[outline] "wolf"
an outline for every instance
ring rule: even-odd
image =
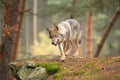
[[[80,46],[82,34],[82,30],[80,25],[78,21],[74,19],[69,19],[64,21],[63,21],[56,25],[52,28],[47,28],[47,30],[49,34],[49,36],[52,41],[52,45],[58,46],[60,50],[61,55],[60,59],[63,60],[67,59],[66,58],[66,54],[67,56],[74,47],[76,49],[73,56],[74,56],[78,57],[80,50]]]

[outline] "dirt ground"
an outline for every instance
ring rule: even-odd
[[[60,64],[60,70],[57,72],[51,75],[50,74],[48,80],[120,80],[120,56],[115,57],[111,57],[97,58],[78,58],[70,56],[69,55],[65,61],[60,61],[59,57],[55,57],[47,56],[45,57],[41,56],[37,56],[39,57],[34,57],[27,59],[21,59],[25,61],[27,60],[30,61],[34,61],[36,63],[42,63],[40,62],[45,63],[56,62]],[[19,63],[21,63],[24,61],[18,60]]]

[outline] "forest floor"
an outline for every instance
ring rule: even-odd
[[[57,57],[53,57],[55,58],[49,56],[49,58],[45,57],[37,57],[29,58],[29,60],[27,58],[27,62],[28,61],[34,61],[38,67],[39,65],[40,64],[44,64],[48,63],[49,65],[47,66],[51,65],[55,67],[53,68],[57,68],[52,70],[54,71],[55,69],[56,71],[49,75],[48,80],[120,80],[120,56],[115,57],[111,57],[97,58],[77,58],[70,56],[69,55],[65,61],[59,61],[61,60]],[[50,68],[52,69],[51,66]]]
[[[55,59],[52,61],[58,62],[60,62],[63,69],[64,70],[62,70],[57,73],[53,75],[50,75],[52,76],[48,78],[51,80],[53,80],[53,78],[54,78],[58,79],[57,78],[61,80],[120,80],[120,55],[119,57],[115,57],[99,58],[90,59],[88,58],[75,58],[71,57],[67,58],[63,63],[62,61],[61,63],[59,59]]]

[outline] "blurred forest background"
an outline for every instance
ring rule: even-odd
[[[120,0],[26,0],[25,11],[24,13],[22,27],[20,35],[18,48],[17,52],[17,56],[20,57],[34,55],[43,55],[60,54],[58,47],[51,45],[51,41],[49,38],[46,28],[47,27],[49,28],[54,26],[54,24],[56,24],[71,17],[79,21],[83,30],[83,36],[81,45],[83,57],[86,53],[86,45],[87,19],[87,14],[92,11],[93,25],[92,39],[93,45],[93,49],[92,53],[94,54],[96,49],[105,29],[111,18],[116,10],[117,7],[120,6]],[[104,45],[100,56],[115,56],[120,55],[120,16],[115,23],[115,24],[108,37]],[[0,0],[0,44],[1,42],[2,26],[4,25],[4,21],[3,19],[5,12],[5,7],[4,3],[8,0]]]

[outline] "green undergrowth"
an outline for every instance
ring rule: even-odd
[[[72,68],[70,67],[66,68],[62,68],[55,74],[54,75],[54,79],[61,79],[65,74],[70,72]]]
[[[62,77],[64,75],[61,73],[57,73],[54,75],[54,79],[57,79]]]
[[[51,75],[59,71],[60,69],[61,68],[59,63],[57,62],[48,62],[46,63],[38,63],[37,62],[36,67],[40,67],[40,66],[45,68],[46,69],[48,74]]]
[[[84,69],[82,69],[78,71],[77,74],[77,75],[81,75],[85,73],[87,71]]]

